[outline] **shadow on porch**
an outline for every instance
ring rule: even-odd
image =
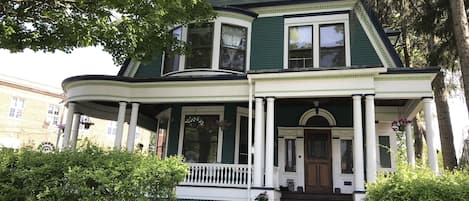
[[[312,201],[353,201],[353,196],[350,194],[320,194],[314,193],[294,192],[282,191],[281,194],[281,201],[307,201],[305,200]]]

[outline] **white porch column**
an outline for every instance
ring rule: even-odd
[[[114,145],[115,150],[120,150],[121,148],[123,132],[123,124],[124,126],[126,107],[127,103],[125,102],[119,102],[119,106],[117,122],[116,129],[116,135]]]
[[[406,139],[407,156],[407,160],[410,166],[413,167],[415,166],[415,158],[414,145],[412,135],[412,127],[410,123],[408,124],[407,124],[405,129]]]
[[[268,97],[267,100],[267,104],[266,125],[265,154],[265,186],[268,187],[274,187],[274,98],[272,97]]]
[[[430,166],[430,167],[434,172],[438,174],[439,172],[438,164],[437,159],[437,155],[434,143],[434,138],[433,119],[431,105],[433,101],[432,98],[423,98],[424,106],[424,114],[426,130],[426,135],[427,149]]]
[[[78,135],[79,131],[79,127],[80,123],[81,114],[77,113],[75,113],[73,119],[73,121],[71,133],[71,149],[74,150],[76,149]]]
[[[366,118],[365,122],[366,126],[366,157],[367,161],[366,165],[367,173],[366,177],[368,183],[375,182],[376,178],[377,167],[376,152],[377,147],[376,144],[376,139],[375,116],[375,112],[374,95],[366,95],[365,104],[366,114]]]
[[[138,114],[139,103],[132,103],[131,117],[130,119],[128,131],[127,142],[127,151],[129,152],[133,152],[134,150],[135,136],[136,128],[137,124]]]
[[[256,104],[255,107],[255,119],[254,150],[254,156],[253,179],[253,186],[256,187],[262,187],[263,185],[263,171],[262,167],[263,167],[264,158],[263,151],[261,151],[261,150],[263,146],[262,145],[264,142],[264,135],[262,125],[263,125],[264,113],[264,105],[263,98],[257,97],[255,99]]]
[[[364,185],[364,168],[363,145],[363,135],[362,120],[362,116],[361,95],[353,95],[353,118],[354,136],[353,140],[354,144],[353,149],[353,155],[354,183],[354,200],[360,200],[361,196],[364,195],[365,190]]]
[[[73,102],[69,102],[68,105],[68,109],[66,122],[64,132],[64,137],[62,141],[62,149],[64,149],[68,148],[71,132],[72,125],[73,121],[73,115],[75,111],[75,104],[77,104]]]

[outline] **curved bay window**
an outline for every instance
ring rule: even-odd
[[[217,74],[223,74],[244,73],[249,69],[250,39],[251,24],[252,20],[241,19],[230,17],[220,16],[212,22],[207,23],[191,24],[174,28],[171,32],[175,38],[188,44],[188,51],[186,55],[171,54],[172,51],[166,51],[163,57],[161,75],[166,75],[170,76],[187,74],[188,75],[200,75],[200,72],[209,72]]]
[[[213,163],[217,162],[218,141],[219,129],[218,123],[220,116],[218,115],[186,115],[184,125],[184,135],[183,142],[182,153],[185,158],[187,162],[194,163]]]
[[[213,23],[204,23],[206,24],[199,25],[191,24],[188,29],[187,40],[188,44],[190,44],[190,55],[186,55],[186,64],[185,69],[202,68],[211,68],[212,53],[213,47]]]
[[[223,24],[222,23],[221,34],[220,61],[220,65],[219,68],[222,69],[237,71],[245,71],[246,55],[247,31],[247,28],[242,27],[233,25]]]
[[[175,54],[173,55],[169,54],[165,54],[164,63],[163,74],[179,70],[180,55]],[[182,40],[182,27],[177,27],[171,31],[174,37],[178,40]]]

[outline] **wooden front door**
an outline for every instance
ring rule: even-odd
[[[331,160],[331,137],[330,130],[305,130],[305,146],[305,156],[304,160],[305,168],[305,191],[315,193],[332,193],[332,178],[331,171],[332,173]]]

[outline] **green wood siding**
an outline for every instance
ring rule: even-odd
[[[267,17],[265,18],[259,18],[254,20],[252,25],[251,50],[251,55],[250,59],[251,61],[250,70],[283,69],[283,52],[284,30],[284,21],[283,17]]]
[[[160,77],[161,75],[161,70],[162,56],[156,56],[151,62],[147,64],[140,64],[134,77],[139,78],[149,78]]]
[[[223,130],[223,135],[222,154],[222,163],[230,163],[230,164],[234,163],[235,142],[236,129],[236,120],[237,108],[236,104],[228,103],[226,105],[225,103],[224,114],[224,120],[226,120],[232,124],[228,127]]]
[[[179,132],[180,130],[181,112],[181,106],[179,105],[174,105],[171,110],[171,119],[168,140],[168,146],[167,155],[169,156],[178,154]]]
[[[369,39],[355,14],[351,12],[350,19],[350,28],[351,62],[352,66],[362,65],[373,66],[383,66],[378,56]]]

